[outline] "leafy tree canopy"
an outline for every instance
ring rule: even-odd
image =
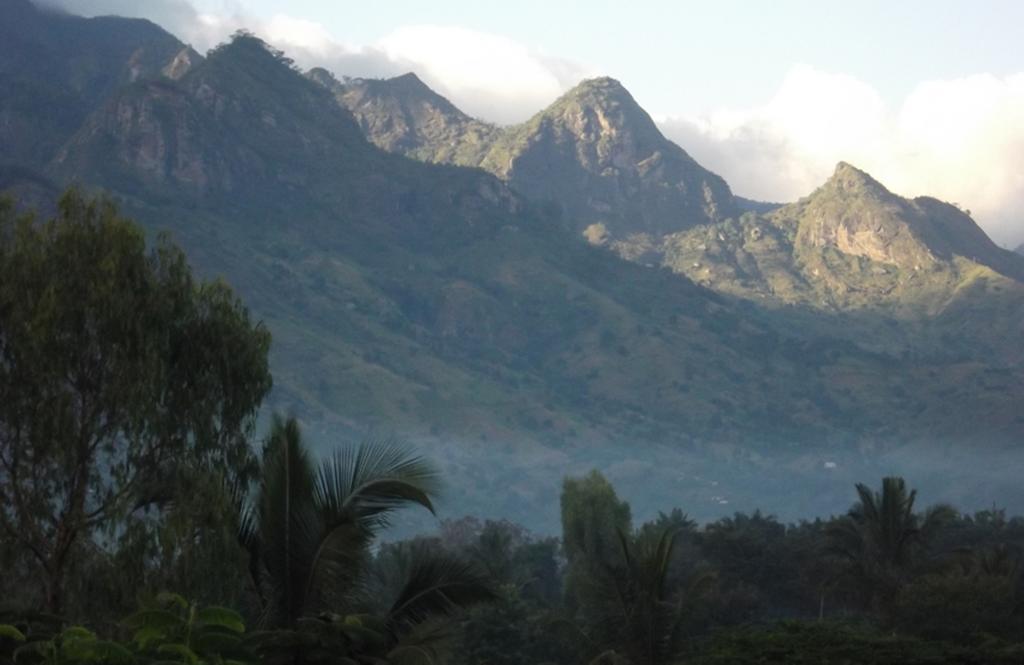
[[[45,581],[46,603],[51,610],[60,610],[65,576],[76,544],[129,514],[174,499],[174,483],[187,466],[223,469],[231,476],[242,476],[252,462],[246,439],[259,404],[271,386],[267,357],[271,337],[261,324],[254,323],[226,284],[196,281],[181,251],[164,236],[148,249],[143,231],[106,200],[90,199],[71,189],[61,199],[55,217],[41,222],[32,214],[19,214],[10,202],[0,203],[0,530],[23,548]]]

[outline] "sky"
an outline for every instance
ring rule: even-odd
[[[289,54],[302,67],[325,66],[339,76],[382,77],[413,71],[469,114],[503,125],[523,121],[587,76],[608,75],[619,79],[673,141],[727,180],[738,195],[762,200],[790,202],[813,191],[843,159],[869,172],[895,192],[908,196],[929,195],[962,205],[998,243],[1011,247],[1024,242],[1024,46],[1020,40],[1024,2],[992,0],[818,1],[567,1],[395,0],[376,2],[333,0],[41,0],[84,15],[117,14],[150,18],[202,52],[225,39],[237,28],[247,28]]]

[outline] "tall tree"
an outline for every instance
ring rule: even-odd
[[[395,509],[416,504],[433,512],[432,496],[437,492],[438,477],[432,466],[389,442],[380,442],[342,449],[319,465],[315,463],[304,441],[297,420],[275,417],[263,450],[258,485],[253,503],[247,508],[241,524],[241,539],[250,556],[252,577],[263,604],[265,626],[292,628],[299,618],[327,610],[340,610],[351,598],[358,576],[366,567],[368,547],[376,533],[387,524]]]
[[[163,236],[148,251],[143,231],[106,200],[90,200],[72,189],[61,198],[55,217],[42,223],[30,214],[18,214],[10,201],[0,203],[0,530],[33,560],[45,586],[45,605],[54,612],[62,608],[65,579],[76,545],[135,510],[170,497],[168,482],[183,464],[242,473],[251,458],[246,440],[257,408],[272,384],[266,360],[271,337],[262,325],[252,323],[246,310],[223,282],[196,282],[181,251]]]
[[[570,610],[585,614],[592,605],[590,596],[594,589],[592,583],[598,573],[619,560],[620,552],[619,533],[632,533],[631,509],[628,503],[619,499],[613,487],[601,473],[595,470],[581,478],[565,478],[561,498],[561,510],[563,534],[562,543],[565,556],[568,562],[565,583],[566,600]]]
[[[270,662],[290,662],[297,652],[309,663],[327,652],[329,662],[347,653],[393,658],[403,652],[426,652],[444,633],[434,621],[493,595],[476,568],[439,550],[422,547],[392,547],[373,561],[369,545],[398,508],[417,505],[432,511],[439,479],[431,464],[390,442],[374,442],[339,450],[317,465],[306,447],[297,420],[276,418],[263,450],[259,486],[242,519],[240,537],[250,555],[250,570],[262,604],[262,625],[270,630],[260,648]]]
[[[847,562],[847,571],[861,582],[868,602],[877,609],[884,609],[908,580],[916,563],[938,531],[956,517],[956,510],[946,505],[937,505],[929,508],[922,513],[914,513],[917,490],[909,490],[901,477],[885,477],[880,491],[875,491],[863,484],[855,485],[859,499],[844,517],[832,523],[827,532],[830,550]]]
[[[679,531],[668,527],[657,534],[649,531],[635,538],[623,533],[619,534],[620,561],[606,569],[597,579],[604,593],[599,596],[595,616],[599,619],[591,628],[596,642],[635,665],[663,665],[677,661],[686,646],[684,627],[688,600],[703,591],[714,578],[710,575],[695,575],[686,588],[670,584],[670,570]]]

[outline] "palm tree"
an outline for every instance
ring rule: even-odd
[[[883,477],[881,492],[877,492],[862,484],[856,484],[859,500],[845,516],[833,522],[827,530],[830,551],[848,563],[847,573],[862,583],[867,602],[877,610],[888,604],[907,580],[936,532],[956,517],[956,510],[946,505],[936,505],[919,514],[914,512],[916,490],[908,490],[904,479],[899,477]]]
[[[684,591],[671,584],[670,577],[674,551],[680,531],[676,529],[663,529],[658,533],[648,529],[633,538],[619,530],[618,543],[621,562],[608,567],[596,582],[599,587],[595,596],[593,633],[602,637],[594,641],[605,649],[594,662],[618,662],[624,659],[633,665],[661,665],[676,661],[685,648],[684,624],[688,600],[701,592],[715,579],[712,575],[700,574],[691,579]]]
[[[262,455],[259,484],[252,502],[242,510],[239,537],[249,555],[250,573],[261,605],[260,624],[267,630],[257,642],[268,662],[290,662],[297,652],[305,662],[315,662],[318,654],[330,654],[329,663],[345,654],[374,652],[378,660],[392,653],[422,625],[491,595],[489,590],[475,571],[446,553],[419,551],[391,569],[391,585],[386,590],[375,583],[374,561],[369,550],[375,537],[399,508],[418,505],[432,512],[439,477],[431,465],[392,442],[377,441],[343,449],[316,465],[304,443],[296,420],[275,418]]]

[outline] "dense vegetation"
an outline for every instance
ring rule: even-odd
[[[409,506],[433,512],[442,478],[430,462],[387,440],[337,446],[330,456],[312,454],[295,419],[274,418],[258,452],[252,441],[252,418],[270,383],[266,361],[269,338],[224,284],[195,282],[179,250],[162,238],[147,252],[143,234],[111,205],[71,192],[62,199],[56,217],[44,223],[0,205],[0,560],[0,662],[35,663],[495,663],[884,663],[1016,663],[1024,656],[1023,519],[994,509],[966,516],[943,504],[924,508],[902,478],[884,478],[880,486],[858,485],[847,514],[789,525],[755,511],[699,525],[677,507],[636,525],[629,504],[599,472],[563,481],[560,538],[536,536],[519,524],[468,517],[440,522],[438,533],[386,544],[381,539],[396,511]]]

